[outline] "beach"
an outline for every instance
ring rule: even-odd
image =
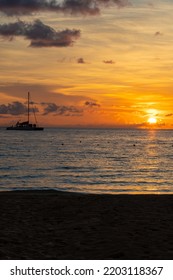
[[[173,195],[110,195],[88,194],[52,191],[10,191],[0,193],[0,259],[6,260],[27,259],[40,260],[44,259],[73,260],[97,260],[95,259],[111,260],[164,259],[173,259]]]

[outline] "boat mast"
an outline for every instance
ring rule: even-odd
[[[29,123],[29,101],[30,93],[28,91],[28,125]]]

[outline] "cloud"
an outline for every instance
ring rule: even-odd
[[[53,113],[56,115],[67,116],[82,116],[85,110],[92,109],[91,113],[93,110],[93,109],[97,107],[97,108],[100,107],[100,104],[97,103],[92,101],[86,101],[84,104],[84,106],[67,106],[63,105],[59,106],[55,103],[47,103],[43,102],[40,104],[44,107],[44,111],[43,115],[47,115]]]
[[[98,103],[90,101],[86,101],[83,106],[77,106],[69,105],[71,106],[65,105],[57,105],[56,103],[44,102],[39,103],[31,102],[29,103],[33,106],[31,107],[30,108],[30,112],[39,112],[39,110],[35,105],[41,106],[43,109],[43,115],[54,114],[54,115],[65,116],[82,116],[85,110],[92,109],[100,106]],[[5,105],[7,104],[1,104],[0,107],[0,116],[1,118],[6,116],[7,115],[15,115],[15,116],[19,115],[23,115],[27,114],[27,110],[28,110],[27,106],[27,102],[23,103],[16,101]]]
[[[162,33],[158,31],[157,32],[156,31],[154,35],[157,36],[162,36]]]
[[[116,63],[112,60],[104,60],[103,63],[108,64],[113,64]]]
[[[100,107],[100,104],[99,104],[95,102],[89,101],[87,101],[83,104],[86,106],[91,108],[96,107]]]
[[[165,117],[169,117],[173,116],[173,114],[171,113],[166,115],[165,116]]]
[[[6,104],[1,104],[0,107],[0,114],[3,115],[19,115],[26,114],[28,109],[27,105],[24,104],[20,102],[16,101],[11,103],[10,102],[7,106]],[[34,107],[29,109],[31,110],[29,111],[34,112],[39,112],[38,108]],[[34,105],[36,103],[30,102],[30,104]]]
[[[48,105],[44,108],[44,112],[43,115],[47,115],[51,113],[55,113],[55,115],[68,116],[81,116],[83,114],[83,110],[84,109],[73,106],[58,106],[57,104],[53,103],[42,103],[43,107],[44,105]]]
[[[14,23],[2,24],[0,26],[0,36],[9,40],[10,41],[12,41],[14,37],[18,37],[20,36],[25,38],[26,39],[31,41],[29,46],[32,47],[65,47],[72,46],[74,42],[74,40],[78,39],[80,36],[80,30],[76,30],[74,29],[72,30],[68,29],[61,31],[56,31],[52,28],[47,25],[46,25],[39,20],[38,19],[31,23],[27,23],[22,21],[18,21]]]
[[[16,15],[23,15],[30,14],[34,12],[36,12],[50,10],[50,11],[55,9],[55,10],[60,6],[54,0],[48,1],[50,0],[0,0],[0,11],[9,16]]]
[[[86,63],[83,58],[78,58],[77,61],[77,63],[81,64],[85,64]]]
[[[73,14],[92,15],[96,15],[100,13],[101,8],[110,5],[115,5],[118,7],[123,7],[128,5],[130,1],[126,0],[66,0],[62,1],[54,0],[0,0],[0,12],[1,12],[9,16],[18,15],[22,15],[31,14],[34,12],[41,12],[48,11],[59,12],[63,12]]]
[[[123,7],[128,5],[130,1],[126,0],[65,0],[64,2],[63,0],[62,10],[71,14],[93,15],[96,15],[100,13],[101,8],[110,5],[115,5],[118,7]]]
[[[18,115],[25,114],[27,112],[27,108],[26,105],[25,105],[20,102],[16,102],[18,101],[11,103],[13,104],[4,105],[6,104],[1,104],[0,107],[0,114],[5,115],[9,114],[12,115]]]
[[[44,115],[46,115],[50,113],[53,113],[57,111],[58,107],[55,103],[46,103],[42,102],[41,105],[44,105],[42,106],[47,105],[47,106],[44,110]]]

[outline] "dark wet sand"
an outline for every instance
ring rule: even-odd
[[[70,259],[68,260],[77,259],[125,259],[129,260],[138,259],[173,259],[173,195],[88,195],[48,191],[22,191],[20,192],[4,192],[0,193],[0,259]]]

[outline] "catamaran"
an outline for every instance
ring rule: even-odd
[[[28,115],[27,121],[23,122],[19,122],[19,120],[13,127],[13,125],[6,128],[8,130],[12,130],[29,131],[27,130],[37,131],[44,130],[44,128],[43,127],[39,127],[38,125],[34,123],[35,124],[30,123],[30,94],[28,91],[28,100],[27,105],[28,103],[27,113],[27,117]],[[34,114],[35,116],[35,111]]]

